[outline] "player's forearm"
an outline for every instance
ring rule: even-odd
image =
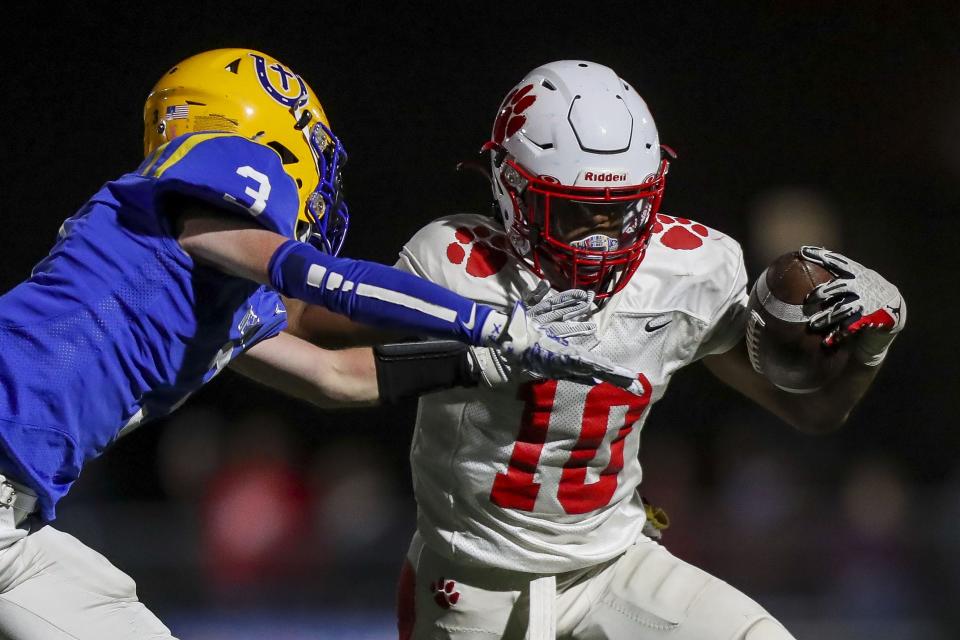
[[[494,338],[499,331],[494,318],[507,319],[503,315],[419,277],[376,263],[335,257],[325,254],[306,244],[290,240],[280,246],[271,258],[268,267],[271,285],[283,295],[321,306],[359,322],[422,335],[454,339],[476,345]]]
[[[373,359],[369,349],[351,349],[331,351],[318,348],[288,334],[281,334],[256,345],[231,363],[231,368],[252,379],[284,393],[304,400],[323,408],[373,405],[379,403],[379,393]]]
[[[817,391],[806,394],[791,394],[778,390],[779,400],[785,411],[794,418],[794,426],[803,431],[810,433],[825,433],[835,430],[844,424],[852,411],[862,398],[872,383],[880,367],[867,366],[851,360],[842,374]]]
[[[316,305],[310,305],[295,299],[285,298],[284,303],[288,312],[288,332],[321,347],[329,349],[340,349],[350,347],[401,342],[410,338],[409,332],[397,331],[387,331],[380,328],[355,322],[346,317]]]
[[[851,361],[843,373],[818,391],[804,394],[792,394],[779,389],[752,368],[747,354],[746,345],[742,342],[728,352],[704,358],[703,362],[712,373],[722,381],[752,400],[798,430],[808,433],[826,433],[841,427],[875,378],[878,367],[870,367]]]
[[[369,348],[355,348],[326,352],[333,355],[331,366],[315,369],[314,388],[321,391],[327,407],[368,406],[380,403],[379,389],[372,355]]]

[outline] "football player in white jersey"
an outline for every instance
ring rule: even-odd
[[[634,88],[606,66],[584,61],[558,61],[534,69],[503,100],[487,146],[498,219],[472,214],[453,215],[427,224],[404,246],[397,266],[496,308],[533,293],[545,280],[556,292],[575,287],[579,292],[552,295],[531,312],[558,333],[640,373],[634,394],[612,385],[541,379],[508,368],[490,351],[474,348],[464,358],[481,383],[422,396],[410,455],[419,521],[401,577],[398,618],[401,638],[623,638],[690,640],[778,640],[792,637],[764,608],[731,586],[682,561],[652,539],[638,488],[642,477],[638,454],[641,427],[677,369],[700,360],[719,378],[802,431],[818,432],[837,428],[869,386],[895,333],[903,327],[906,309],[895,286],[859,264],[820,248],[803,247],[804,255],[833,271],[841,279],[814,292],[822,308],[808,322],[826,334],[856,342],[856,355],[838,380],[803,396],[780,391],[752,369],[744,343],[748,283],[740,246],[729,236],[690,220],[658,213],[668,166],[651,113]],[[379,356],[381,396],[391,384],[404,385],[412,376],[390,375],[391,358]]]

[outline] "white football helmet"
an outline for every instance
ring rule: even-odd
[[[642,260],[663,192],[668,163],[661,150],[656,127],[647,106],[635,90],[608,67],[587,61],[557,61],[535,68],[504,98],[493,127],[492,138],[482,149],[491,153],[491,183],[499,212],[514,249],[533,271],[559,289],[577,288],[595,291],[600,300],[623,288]]]

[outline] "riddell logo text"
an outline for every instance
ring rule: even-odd
[[[583,176],[584,180],[599,182],[625,182],[627,178],[627,173],[612,173],[614,172],[597,173],[590,171],[586,171]]]

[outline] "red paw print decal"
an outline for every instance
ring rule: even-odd
[[[446,250],[447,257],[451,263],[459,265],[466,261],[465,271],[474,277],[483,278],[493,275],[500,271],[507,262],[509,258],[506,245],[506,240],[503,235],[495,234],[488,228],[483,226],[476,226],[471,228],[463,227],[458,227],[455,232],[456,241],[449,244]]]
[[[658,214],[651,233],[662,234],[659,238],[660,243],[669,248],[677,250],[695,250],[704,244],[702,238],[708,237],[709,231],[705,226],[684,218],[676,218],[662,214]]]
[[[505,139],[510,137],[520,129],[526,121],[526,116],[522,113],[536,101],[536,95],[531,93],[534,84],[529,84],[521,88],[516,89],[507,96],[502,105],[494,126],[493,141],[501,145]]]
[[[438,581],[430,583],[430,589],[433,593],[434,600],[442,609],[448,609],[457,604],[460,598],[460,593],[454,590],[456,586],[453,580],[445,580],[442,576]]]

